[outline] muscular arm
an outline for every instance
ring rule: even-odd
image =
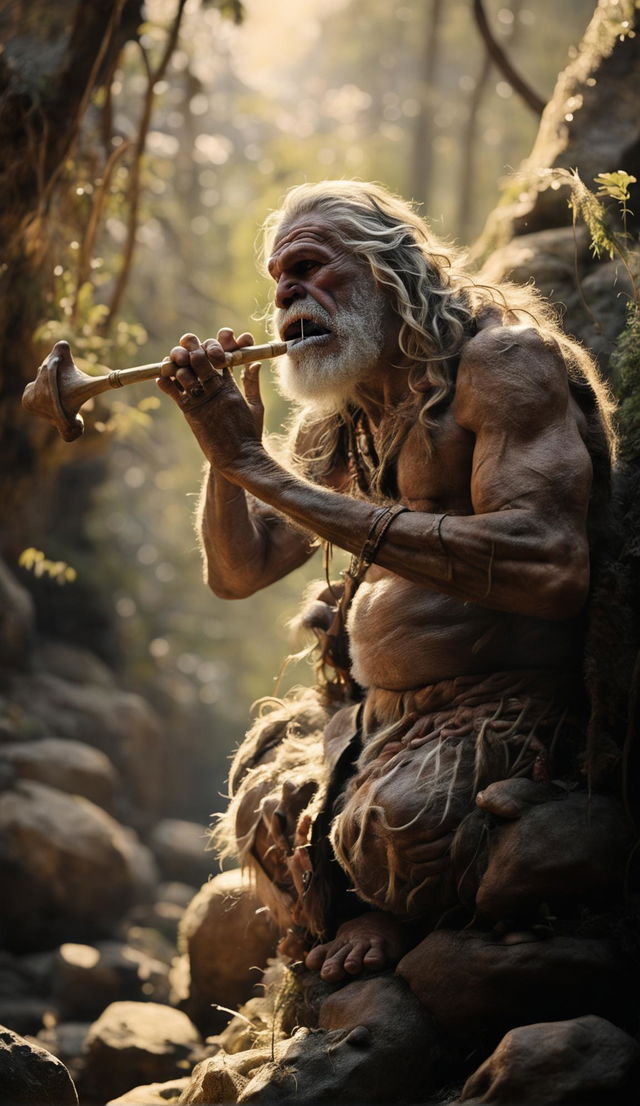
[[[545,344],[533,329],[496,327],[481,331],[468,345],[459,368],[454,413],[459,424],[475,436],[471,481],[472,515],[444,517],[424,512],[403,513],[393,521],[375,561],[405,579],[489,608],[552,619],[575,616],[585,601],[588,585],[588,550],[585,525],[591,481],[591,463],[578,427],[579,414],[569,394],[566,370],[556,346]],[[225,375],[212,399],[186,414],[206,456],[227,479],[291,519],[294,523],[354,554],[361,551],[376,513],[375,506],[311,484],[284,470],[264,449],[256,435],[247,431],[248,421],[238,402],[246,406],[229,373]]]
[[[306,561],[314,551],[313,539],[292,527],[287,520],[246,494],[242,488],[229,482],[209,467],[202,490],[198,513],[198,525],[202,542],[207,583],[218,597],[228,599],[243,598],[279,579]]]
[[[245,598],[282,577],[305,562],[314,551],[313,538],[291,526],[287,519],[256,499],[208,464],[198,506],[197,526],[201,538],[206,581],[218,597],[229,599]],[[211,365],[197,337],[186,333],[167,359],[168,364],[159,382],[161,389],[171,396],[189,417],[183,402],[187,394],[193,396],[203,392],[202,382],[211,374]],[[256,440],[262,441],[264,412],[259,383],[260,364],[255,362],[242,369],[244,400],[243,413],[248,420]],[[231,329],[223,328],[217,333],[221,349],[229,351],[253,344],[252,334],[246,333],[236,339]],[[197,417],[191,425],[197,438],[202,428]],[[218,421],[224,435],[224,418]],[[194,367],[199,371],[199,378],[193,373]],[[207,451],[200,441],[206,457]]]

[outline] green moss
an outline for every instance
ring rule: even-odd
[[[632,300],[628,306],[626,326],[619,335],[612,355],[610,364],[613,384],[619,401],[618,421],[620,438],[620,452],[622,460],[629,461],[640,458],[640,305]]]

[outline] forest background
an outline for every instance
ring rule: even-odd
[[[62,161],[48,198],[46,247],[40,252],[38,309],[30,337],[35,363],[59,337],[69,339],[80,368],[99,371],[160,359],[186,330],[207,338],[226,325],[263,340],[270,285],[255,267],[259,224],[291,184],[328,177],[374,179],[421,204],[435,232],[466,246],[476,238],[509,176],[531,149],[539,123],[539,106],[550,98],[557,74],[574,53],[595,6],[592,0],[486,0],[485,9],[494,38],[528,86],[524,97],[496,66],[474,20],[472,0],[409,0],[391,5],[380,0],[296,0],[212,4],[194,0],[146,0],[142,24],[116,54],[107,77],[96,85],[73,146]],[[67,446],[42,429],[24,471],[19,450],[5,451],[4,485],[13,489],[2,549],[9,567],[35,596],[40,630],[49,637],[88,647],[119,672],[120,683],[144,694],[175,726],[191,728],[212,772],[195,798],[194,816],[205,818],[223,784],[226,757],[243,732],[252,701],[274,692],[274,679],[292,646],[287,628],[307,581],[322,575],[321,558],[265,592],[233,604],[217,599],[205,589],[192,521],[201,474],[201,456],[178,412],[147,383],[94,403],[83,439]],[[74,15],[74,4],[6,3],[1,18],[8,59],[24,65],[35,28],[44,53],[54,51]],[[279,432],[287,413],[263,365],[268,431]],[[290,668],[282,686],[312,679],[308,665]]]

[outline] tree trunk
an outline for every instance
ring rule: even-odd
[[[51,272],[56,263],[53,228],[65,218],[61,176],[93,94],[110,73],[125,41],[135,34],[141,18],[141,0],[75,0],[19,0],[5,10],[0,27],[5,48],[0,55],[0,141],[3,151],[3,168],[0,174],[0,239],[3,261],[0,271],[0,470],[0,498],[11,513],[11,532],[4,531],[0,551],[15,553],[31,527],[44,499],[34,495],[35,474],[53,466],[53,433],[21,413],[20,396],[42,355],[33,334],[46,313],[46,295],[52,284]]]

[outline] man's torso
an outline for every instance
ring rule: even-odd
[[[555,622],[491,609],[444,594],[372,565],[353,599],[348,622],[354,676],[362,686],[402,690],[423,686],[453,677],[504,670],[535,668],[575,668],[581,654],[582,642],[581,619]],[[415,425],[406,438],[397,460],[397,483],[400,501],[412,510],[445,515],[472,515],[471,481],[474,435],[457,424],[451,404],[440,417],[437,426],[430,431],[432,447],[429,453],[421,426]],[[445,516],[440,529],[441,543],[446,551],[447,520]],[[582,419],[576,404],[572,402],[577,423]]]

